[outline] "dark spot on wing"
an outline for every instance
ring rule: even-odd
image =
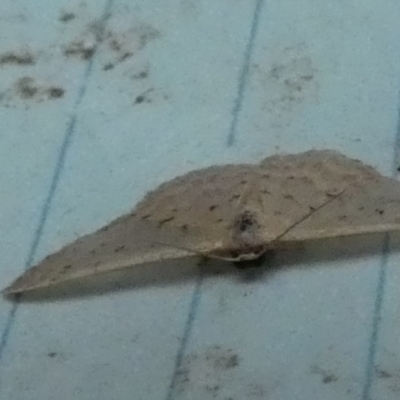
[[[170,216],[170,217],[165,218],[161,220],[158,222],[158,226],[160,227],[166,223],[171,221],[175,219],[175,217],[174,216]]]
[[[376,209],[375,212],[380,215],[382,215],[386,212],[384,210],[380,209]]]
[[[124,245],[122,245],[114,249],[114,252],[117,253],[127,248],[126,247],[125,245]]]
[[[217,205],[212,205],[209,207],[209,211],[213,211],[214,210],[217,208]]]
[[[64,274],[73,267],[71,266],[73,265],[69,264],[64,266],[63,265],[61,272],[63,274]]]
[[[294,200],[294,199],[293,195],[289,194],[285,194],[283,197],[286,199],[290,200]]]

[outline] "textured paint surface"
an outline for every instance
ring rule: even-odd
[[[398,45],[400,40],[399,1],[320,2],[313,0],[227,0],[211,1],[59,0],[4,0],[0,2],[0,168],[1,283],[3,287],[22,272],[82,236],[93,232],[129,211],[149,190],[190,171],[221,164],[251,164],[277,153],[295,153],[311,149],[334,149],[373,166],[382,174],[398,179],[400,134],[399,113],[400,64]],[[399,235],[376,235],[308,242],[268,259],[257,272],[241,271],[217,260],[199,267],[191,258],[163,261],[163,268],[153,263],[76,281],[44,298],[23,294],[15,304],[0,298],[0,397],[9,400],[54,399],[143,400],[227,400],[251,399],[399,400]]]

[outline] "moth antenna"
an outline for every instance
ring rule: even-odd
[[[343,195],[343,193],[348,189],[346,188],[339,192],[339,193],[328,200],[321,205],[313,209],[307,214],[294,223],[286,229],[280,234],[274,238],[271,242],[277,242],[294,228],[306,220],[310,217],[315,213],[319,211],[329,204],[336,200]]]
[[[159,241],[154,241],[153,243],[161,245],[167,247],[182,250],[190,252],[194,254],[195,255],[203,256],[203,257],[207,255],[203,253],[202,252],[185,247],[172,244],[166,243]],[[218,258],[220,257],[215,257]]]
[[[205,253],[188,248],[176,245],[166,243],[158,241],[156,241],[152,243],[154,243],[167,247],[187,251],[199,256],[209,258],[225,261],[237,261],[237,258],[233,258],[223,257],[217,255]]]

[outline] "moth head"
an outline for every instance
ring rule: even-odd
[[[255,260],[263,256],[266,251],[266,247],[260,244],[260,245],[249,246],[227,247],[212,251],[211,253],[207,254],[208,257],[220,259],[233,262],[239,262]]]

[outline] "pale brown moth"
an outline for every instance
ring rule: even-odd
[[[163,184],[144,198],[132,212],[117,219],[98,231],[81,238],[48,257],[24,273],[2,292],[6,294],[18,293],[52,285],[65,281],[151,262],[182,258],[194,254],[231,261],[240,261],[256,259],[281,243],[396,230],[400,229],[400,183],[393,179],[382,176],[372,168],[337,152],[328,150],[320,151],[313,150],[299,154],[269,157],[256,165],[249,164],[216,166],[194,171]]]

